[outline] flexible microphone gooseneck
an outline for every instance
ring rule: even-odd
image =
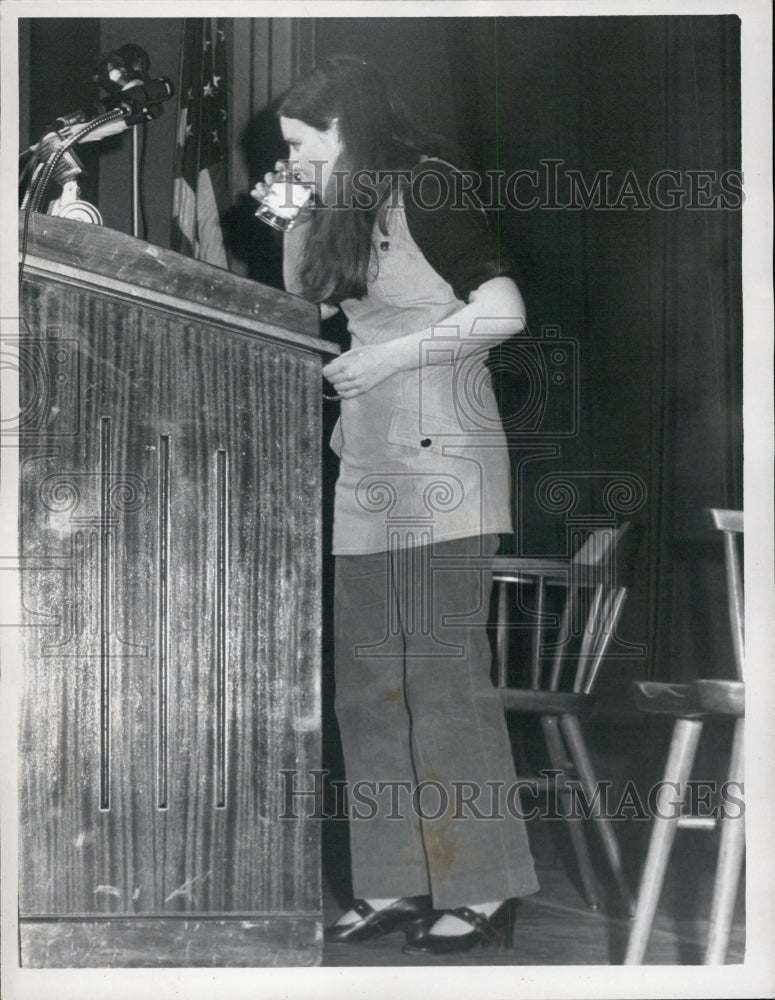
[[[68,152],[77,143],[96,141],[159,117],[163,110],[162,104],[174,95],[175,89],[169,78],[150,79],[148,75],[149,62],[147,54],[139,46],[127,45],[101,58],[98,76],[93,78],[111,93],[92,104],[59,117],[47,128],[41,141],[26,152],[44,158],[36,164],[34,157],[24,169],[32,175],[21,207],[25,214],[19,272],[20,287],[23,272],[31,213],[38,211],[47,187],[59,168],[67,172]],[[82,169],[73,151],[69,156],[76,174]]]
[[[126,127],[128,128],[143,121],[151,120],[160,116],[162,112],[161,104],[174,95],[175,89],[171,81],[164,76],[154,80],[133,82],[124,89],[99,100],[90,105],[59,117],[47,128],[46,132],[61,132],[89,122],[113,109],[122,109]]]

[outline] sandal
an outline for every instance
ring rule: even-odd
[[[406,953],[444,955],[468,950],[478,945],[483,948],[494,947],[511,948],[512,926],[511,900],[505,900],[490,917],[465,906],[441,912],[448,913],[469,924],[473,928],[470,932],[457,935],[446,935],[434,934],[430,928],[425,932],[415,936],[413,940],[407,942],[403,949]]]
[[[352,908],[360,918],[351,923],[343,924],[336,923],[326,928],[324,932],[325,943],[354,943],[374,939],[388,933],[401,929],[405,931],[408,942],[416,940],[422,934],[433,912],[429,895],[400,898],[383,909],[376,910],[363,900],[356,900]]]

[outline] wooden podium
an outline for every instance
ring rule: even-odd
[[[314,788],[320,740],[320,416],[322,355],[338,349],[318,339],[317,309],[302,300],[100,227],[35,214],[31,220],[22,293],[23,332],[18,344],[22,402],[20,434],[23,691],[20,709],[20,821],[19,898],[22,965],[30,967],[175,966],[290,966],[318,964],[322,943],[318,822],[313,799],[291,793]]]

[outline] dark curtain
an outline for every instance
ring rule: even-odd
[[[708,528],[704,508],[742,506],[742,362],[739,20],[734,16],[450,19],[445,24],[460,142],[478,170],[537,170],[538,184],[526,175],[516,190],[523,205],[536,193],[542,203],[529,208],[508,207],[495,213],[504,252],[513,258],[527,305],[531,332],[546,353],[552,336],[568,341],[575,352],[575,423],[566,421],[562,435],[514,439],[519,551],[559,551],[570,519],[586,514],[591,522],[606,511],[605,473],[646,488],[636,517],[646,528],[623,628],[625,638],[646,647],[636,672],[672,679],[727,673],[732,651],[727,637],[721,543]],[[553,476],[580,493],[575,509],[553,510],[545,488]],[[518,407],[519,380],[506,390]],[[632,677],[634,664],[628,655],[619,665]],[[608,183],[595,194],[594,179]]]
[[[33,18],[19,19],[19,146],[20,152],[38,142],[51,127],[56,118],[88,105],[99,97],[100,88],[93,79],[100,49],[99,20],[94,18]],[[99,143],[79,145],[76,153],[85,170],[78,178],[82,198],[96,204],[98,196]],[[58,197],[60,189],[53,183],[47,194],[47,202]]]

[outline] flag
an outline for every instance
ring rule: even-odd
[[[226,58],[225,20],[217,18],[186,19],[181,58],[181,79],[173,188],[171,247],[184,254],[224,268],[229,267],[220,220],[228,205],[227,163],[228,159],[227,141]]]

